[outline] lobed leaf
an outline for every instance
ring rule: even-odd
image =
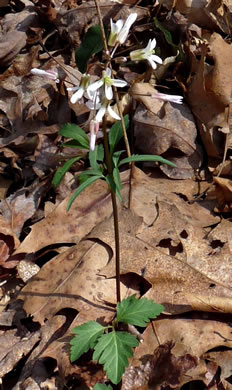
[[[146,298],[142,298],[138,299],[134,294],[125,299],[121,302],[117,304],[117,318],[118,322],[120,322],[138,326],[145,327],[147,322],[149,322],[151,318],[156,318],[164,309],[163,305],[158,304],[153,301]]]
[[[133,356],[132,348],[138,346],[139,343],[135,336],[127,332],[119,332],[113,331],[110,333],[104,334],[99,338],[97,343],[94,348],[93,360],[97,360],[99,363],[104,365],[104,369],[106,372],[109,379],[115,384],[119,383],[124,372],[129,363],[128,358]]]
[[[75,335],[73,339],[70,341],[71,347],[71,359],[70,357],[71,362],[72,362],[78,359],[82,354],[86,352],[90,349],[93,349],[96,344],[98,339],[104,332],[105,328],[101,325],[98,323],[94,321],[90,321],[74,328],[72,331]]]
[[[81,157],[79,156],[77,157],[75,157],[65,162],[65,163],[62,167],[58,168],[53,178],[52,182],[52,186],[56,188],[61,182],[64,177],[66,173],[76,161],[80,160]]]

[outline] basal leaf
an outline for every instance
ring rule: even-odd
[[[92,55],[97,53],[101,51],[103,48],[103,42],[102,37],[101,30],[99,25],[96,25],[89,28],[87,32],[84,37],[80,47],[76,50],[75,55],[76,64],[81,73],[85,73],[87,68],[87,64]]]
[[[117,304],[117,318],[118,322],[121,322],[142,327],[145,327],[147,322],[149,322],[151,318],[156,318],[164,309],[163,305],[158,304],[153,301],[146,298],[142,298],[138,299],[134,294],[125,299],[121,302]]]
[[[97,343],[94,348],[93,360],[97,360],[100,364],[104,364],[104,369],[106,372],[109,379],[115,384],[119,383],[124,372],[129,363],[128,362],[128,358],[133,356],[132,348],[138,346],[139,343],[135,336],[127,332],[119,332],[113,331],[110,333],[104,334],[99,338]]]
[[[79,156],[77,157],[75,157],[65,162],[65,163],[62,167],[58,168],[53,178],[52,182],[52,186],[56,188],[61,182],[65,174],[71,167],[76,161],[80,160],[81,157]]]
[[[78,175],[78,179],[80,183],[82,183],[87,180],[90,176],[100,176],[98,177],[104,179],[104,174],[103,176],[102,171],[100,167],[99,168],[86,170],[82,173]]]
[[[118,166],[118,162],[122,153],[126,151],[124,150],[120,151],[118,151],[113,153],[112,158],[115,168],[116,167]]]
[[[103,177],[100,175],[94,175],[96,176],[91,176],[87,178],[84,182],[81,183],[77,189],[73,194],[68,202],[67,207],[67,211],[69,211],[71,207],[71,206],[74,201],[80,194],[83,191],[89,186],[94,183],[94,182]]]
[[[116,146],[120,140],[123,136],[123,132],[122,128],[121,121],[117,121],[112,127],[109,133],[109,140],[110,150],[111,156]],[[127,115],[125,116],[124,117],[124,122],[126,129],[128,128],[129,124],[129,116]]]
[[[95,169],[99,168],[99,164],[96,162],[98,161],[102,162],[104,159],[104,148],[102,144],[98,145],[96,145],[94,150],[92,151],[91,149],[89,152],[89,158],[90,164],[93,169]]]
[[[121,196],[120,191],[117,187],[115,182],[110,175],[107,175],[106,177],[105,175],[105,179],[107,183],[112,190],[113,191],[115,192],[120,201],[122,201],[122,197]]]
[[[94,321],[90,321],[74,328],[72,331],[75,335],[73,339],[70,341],[71,347],[71,362],[72,362],[78,359],[82,354],[86,352],[90,349],[93,349],[96,344],[98,339],[104,332],[104,327],[98,323]]]
[[[179,59],[183,60],[184,58],[184,54],[181,43],[178,45],[174,44],[171,33],[162,25],[156,17],[154,19],[155,26],[163,33],[165,38],[167,42],[167,43],[171,45],[177,54],[179,51],[179,56],[178,54]]]
[[[74,124],[67,123],[60,129],[59,134],[67,138],[71,138],[79,143],[80,147],[81,148],[85,149],[89,149],[89,139],[85,132],[78,126]]]
[[[101,384],[99,383],[95,385],[93,389],[94,390],[113,390],[111,386],[109,385]]]
[[[66,142],[61,145],[61,147],[75,148],[78,149],[85,149],[89,150],[89,144],[87,148],[87,143],[85,146],[79,142],[75,140],[70,140]]]
[[[126,163],[132,162],[136,162],[151,161],[158,162],[169,165],[169,166],[176,167],[176,165],[168,160],[165,159],[160,156],[152,155],[131,155],[133,156],[124,159],[119,162],[118,167]]]
[[[113,171],[113,176],[116,187],[117,188],[119,192],[121,191],[122,187],[120,175],[119,169],[118,168],[114,168]]]

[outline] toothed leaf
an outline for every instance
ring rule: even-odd
[[[120,303],[117,304],[117,318],[118,322],[121,322],[137,326],[144,327],[147,325],[145,324],[151,320],[149,319],[156,318],[164,310],[163,306],[154,302],[153,300],[149,300],[146,298],[142,298],[138,299],[134,294],[125,299]]]

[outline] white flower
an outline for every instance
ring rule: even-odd
[[[46,77],[50,79],[55,81],[57,83],[59,82],[58,73],[56,71],[50,70],[45,71],[45,70],[40,69],[36,68],[33,68],[29,71],[34,75],[44,77]]]
[[[108,45],[110,46],[114,46],[117,42],[118,35],[121,30],[123,26],[123,21],[124,20],[120,19],[115,23],[114,23],[111,18],[110,22],[111,26],[111,30],[110,35],[108,41]]]
[[[131,60],[134,61],[146,60],[149,62],[153,69],[156,69],[157,67],[156,62],[160,64],[162,64],[162,59],[156,55],[154,55],[155,51],[154,49],[156,45],[156,40],[155,38],[152,40],[150,39],[145,49],[139,49],[131,52],[130,55]]]
[[[114,111],[110,105],[110,101],[104,97],[102,100],[102,103],[98,103],[96,104],[92,101],[88,101],[86,104],[89,109],[94,110],[99,109],[96,115],[95,120],[100,123],[102,120],[106,112],[108,112],[110,116],[117,120],[119,120],[121,119],[119,115]]]
[[[105,72],[104,70],[102,79],[99,80],[88,86],[87,90],[87,94],[88,94],[90,99],[92,100],[93,94],[99,89],[103,86],[104,86],[105,97],[110,101],[113,97],[113,93],[112,86],[119,87],[124,87],[128,84],[125,81],[117,79],[112,79],[111,76],[111,72],[110,68],[106,68]]]
[[[114,24],[111,18],[111,30],[110,35],[108,41],[109,46],[113,46],[117,43],[122,44],[126,41],[131,26],[135,21],[137,17],[137,13],[133,13],[129,15],[123,26],[123,20],[120,19],[115,23]]]
[[[160,93],[155,93],[150,96],[153,98],[158,99],[171,102],[178,104],[182,104],[183,102],[183,97],[179,95],[171,95]]]
[[[91,120],[90,123],[90,150],[92,150],[92,152],[95,148],[95,146],[97,134],[99,130],[99,122],[95,119],[96,120]]]
[[[82,98],[90,83],[90,75],[86,74],[83,74],[80,83],[80,85],[75,87],[67,88],[68,91],[76,91],[72,96],[70,100],[72,104],[76,104],[75,103]]]

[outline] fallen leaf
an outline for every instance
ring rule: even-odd
[[[230,104],[232,85],[229,75],[230,64],[232,59],[232,47],[222,39],[220,35],[216,33],[210,34],[206,34],[202,37],[207,40],[207,44],[201,44],[201,60],[196,60],[196,54],[192,54],[192,61],[193,73],[189,79],[190,81],[187,93],[188,101],[193,112],[199,120],[199,128],[202,140],[209,156],[215,157],[219,157],[222,152],[223,143],[224,139],[222,134],[218,131],[218,127],[223,128],[227,126],[227,113],[226,109]],[[213,65],[210,64],[213,59]]]
[[[226,322],[216,321],[212,318],[204,319],[165,318],[153,321],[146,329],[143,335],[143,342],[137,347],[129,368],[126,371],[123,378],[123,390],[129,390],[134,389],[133,385],[135,385],[139,375],[143,380],[143,384],[156,385],[168,384],[180,387],[189,382],[201,379],[207,384],[206,374],[208,370],[205,359],[209,356],[209,360],[216,360],[217,353],[212,352],[207,352],[215,348],[226,347],[231,348],[232,344],[230,337],[231,335],[231,329]],[[169,354],[165,354],[169,363],[163,363],[159,370],[152,369],[153,365],[157,358],[157,353],[162,362],[162,357],[169,349]],[[179,369],[179,374],[175,375],[177,369]],[[171,370],[170,366],[170,362],[173,366]],[[211,353],[213,358],[210,358]]]
[[[133,118],[134,125],[135,147],[143,154],[165,155],[165,157],[176,164],[178,168],[173,168],[166,165],[161,165],[161,170],[171,178],[180,179],[184,179],[192,177],[195,169],[199,168],[202,162],[202,152],[200,146],[196,143],[197,132],[195,124],[191,113],[186,105],[179,105],[167,102],[161,102],[151,97],[152,94],[156,92],[152,86],[146,83],[142,84],[136,83],[130,90],[130,94],[137,100],[143,104],[143,106],[139,105]]]

